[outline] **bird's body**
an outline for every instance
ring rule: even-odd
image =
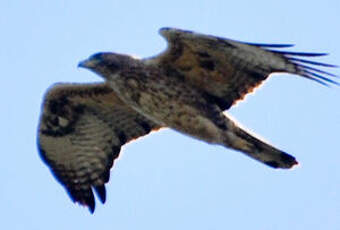
[[[107,80],[109,84],[118,97],[136,111],[149,119],[162,126],[173,128],[181,132],[206,141],[212,143],[220,143],[221,141],[218,131],[219,127],[226,127],[225,118],[218,106],[210,103],[203,97],[203,93],[196,88],[189,86],[181,81],[180,77],[174,73],[168,74],[164,71],[156,66],[141,65],[138,70],[134,68],[132,71],[129,65],[121,69],[120,73],[113,76],[109,76]],[[140,62],[140,60],[130,59],[131,63]]]
[[[130,56],[112,53],[97,53],[78,65],[98,74],[105,79],[105,83],[82,85],[59,85],[51,89],[46,96],[39,128],[39,147],[43,158],[51,167],[58,180],[66,187],[72,199],[90,207],[90,211],[94,211],[93,187],[104,203],[106,195],[104,185],[109,179],[109,171],[120,151],[121,146],[130,141],[162,127],[168,127],[195,138],[213,144],[217,144],[240,151],[257,160],[275,168],[290,168],[298,163],[294,157],[264,142],[242,129],[227,115],[222,113],[255,88],[273,72],[286,72],[299,75],[323,84],[330,83],[339,84],[321,75],[334,75],[300,63],[330,67],[331,65],[295,58],[295,56],[319,56],[323,54],[285,52],[265,49],[288,47],[288,45],[272,45],[241,43],[231,40],[174,29],[165,28],[160,32],[169,42],[169,48],[160,55],[145,59],[135,59]]]
[[[198,88],[186,83],[180,73],[175,71],[168,71],[150,63],[129,57],[124,57],[125,61],[121,67],[118,74],[111,74],[111,71],[103,71],[102,73],[113,90],[119,98],[136,111],[161,126],[172,128],[182,133],[207,142],[213,144],[217,144],[237,150],[242,151],[253,158],[261,161],[273,167],[289,168],[293,165],[297,163],[294,158],[272,147],[260,140],[249,135],[235,124],[227,115],[223,114],[223,110],[215,103],[209,99],[202,90]],[[120,54],[113,54],[119,58]]]

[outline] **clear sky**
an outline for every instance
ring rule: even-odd
[[[2,84],[0,92],[2,149],[0,165],[0,229],[50,230],[71,229],[158,229],[166,230],[189,229],[257,229],[262,230],[313,229],[340,229],[340,105],[340,87],[327,88],[299,77],[285,74],[275,75],[252,95],[229,111],[238,121],[280,148],[296,156],[301,166],[293,170],[273,170],[234,151],[195,140],[171,130],[164,130],[141,139],[126,146],[111,172],[111,178],[107,186],[107,203],[103,205],[97,200],[96,212],[92,215],[86,209],[72,203],[64,189],[55,179],[38,155],[36,144],[36,132],[42,98],[48,87],[57,82],[80,82],[101,81],[99,77],[88,71],[76,68],[79,61],[98,51],[111,51],[146,57],[159,53],[167,45],[157,33],[158,29],[166,25],[244,41],[268,43],[291,43],[296,44],[292,51],[328,52],[332,55],[316,60],[340,65],[340,1],[336,0],[234,1],[215,0],[165,1],[126,0],[122,1],[47,1],[39,0],[23,1],[1,0],[0,5],[0,69]],[[340,75],[340,69],[333,69],[333,73]]]

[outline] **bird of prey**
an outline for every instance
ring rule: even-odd
[[[39,124],[38,145],[41,156],[57,179],[66,189],[72,200],[88,207],[92,213],[95,209],[94,190],[103,204],[106,198],[105,183],[109,181],[110,170],[123,145],[137,138],[164,127],[168,127],[207,143],[216,144],[239,151],[271,167],[286,169],[298,164],[294,157],[262,141],[241,128],[230,117],[222,112],[227,110],[258,86],[273,72],[291,73],[324,84],[340,84],[328,77],[336,76],[314,66],[333,67],[335,66],[300,58],[326,55],[321,53],[307,53],[284,51],[279,49],[292,46],[284,44],[264,44],[248,43],[171,28],[162,28],[159,33],[168,41],[168,48],[158,56],[142,59],[137,59],[127,55],[112,53],[98,53],[79,63],[79,66],[90,70],[105,79],[104,83],[84,84],[55,84],[45,95]]]

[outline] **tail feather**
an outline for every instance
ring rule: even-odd
[[[233,127],[235,128],[232,133],[229,129],[226,135],[225,146],[240,151],[244,153],[250,157],[263,163],[271,167],[276,168],[282,168],[286,169],[291,168],[298,163],[294,157],[266,143],[251,135],[245,131],[237,127]]]

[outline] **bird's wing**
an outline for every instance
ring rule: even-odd
[[[147,134],[153,130],[160,129],[159,125],[152,122],[134,111],[122,102],[115,94],[110,87],[104,84],[86,84],[82,85],[70,84],[57,84],[48,91],[44,99],[39,127],[38,144],[41,156],[58,180],[66,189],[73,201],[88,206],[92,213],[95,208],[95,203],[92,188],[94,189],[102,202],[104,203],[106,198],[106,192],[104,184],[109,181],[110,171],[114,160],[118,157],[122,145],[134,139]]]
[[[180,76],[188,82],[201,89],[207,94],[208,98],[218,104],[222,110],[230,108],[236,101],[241,99],[259,85],[273,72],[285,72],[299,75],[325,85],[330,84],[340,84],[326,76],[333,77],[333,74],[313,67],[313,66],[336,67],[332,65],[301,59],[298,57],[312,57],[326,55],[319,53],[303,53],[275,50],[275,48],[283,48],[292,46],[293,45],[275,44],[265,44],[245,43],[217,37],[195,33],[191,31],[187,31],[169,28],[162,28],[159,33],[168,40],[168,47],[166,51],[157,56],[144,60],[147,64],[163,66],[168,75],[176,75]]]

